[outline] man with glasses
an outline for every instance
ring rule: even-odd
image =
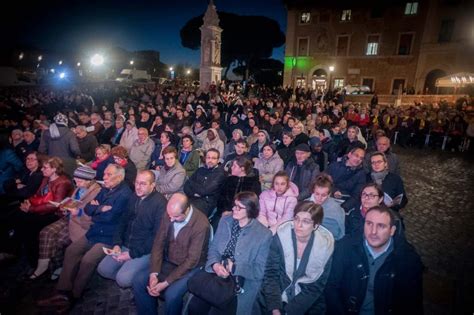
[[[151,256],[151,265],[149,269],[141,271],[133,280],[133,290],[138,314],[158,314],[157,297],[162,297],[165,301],[165,314],[181,314],[183,296],[187,290],[187,281],[193,275],[205,264],[206,260],[210,230],[210,226],[206,216],[192,206],[186,196],[181,193],[174,193],[169,200],[157,235],[154,241]]]
[[[392,211],[385,206],[381,205],[370,208],[366,213],[363,234],[348,236],[336,244],[331,271],[326,287],[326,294],[327,314],[423,314],[422,275],[423,267],[420,257],[410,243],[395,234],[396,228],[395,223],[396,219]]]

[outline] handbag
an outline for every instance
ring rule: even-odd
[[[234,277],[231,275],[226,278],[222,278],[213,273],[209,273],[204,270],[199,270],[196,274],[191,277],[188,282],[188,290],[195,296],[201,299],[214,307],[219,308],[223,307],[232,301],[236,296],[238,291]]]

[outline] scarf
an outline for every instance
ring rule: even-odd
[[[371,172],[371,177],[374,182],[378,185],[381,186],[383,181],[387,175],[389,171],[387,170],[383,170],[385,171],[377,172]]]

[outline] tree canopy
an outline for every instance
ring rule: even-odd
[[[273,49],[282,46],[285,41],[285,35],[281,30],[278,22],[267,17],[259,16],[244,16],[231,13],[219,12],[220,26],[223,30],[222,34],[221,59],[221,65],[226,68],[225,76],[233,62],[237,62],[238,66],[244,66],[249,69],[251,62],[260,59],[268,58],[272,55]],[[201,34],[199,28],[203,23],[203,14],[189,20],[183,27],[180,32],[182,46],[195,50],[200,49],[201,41]]]

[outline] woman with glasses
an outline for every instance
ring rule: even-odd
[[[237,297],[226,306],[216,309],[205,301],[195,296],[191,300],[189,307],[189,314],[234,314],[243,315],[252,314],[252,308],[263,278],[267,256],[271,240],[271,232],[256,219],[259,213],[259,203],[257,195],[253,192],[245,191],[236,195],[232,209],[232,215],[222,218],[208,252],[208,256],[205,268],[207,272],[214,273],[219,277],[226,278],[232,275],[237,277],[241,288]]]
[[[404,187],[403,181],[400,176],[389,171],[387,160],[385,154],[380,152],[373,152],[370,157],[371,172],[367,176],[367,182],[372,182],[380,186],[383,192],[383,200],[386,206],[397,212],[398,212],[405,207],[408,201]]]
[[[363,187],[360,198],[360,203],[353,208],[349,210],[348,214],[345,222],[346,234],[361,234],[363,230],[365,215],[370,208],[381,205],[383,202],[383,192],[381,188],[375,183],[368,183]]]
[[[331,259],[334,248],[334,239],[331,233],[321,225],[323,217],[323,207],[310,201],[301,201],[296,206],[293,220],[284,223],[279,226],[271,245],[260,295],[254,308],[261,314],[324,314],[325,305],[323,292],[327,281],[331,264]]]

